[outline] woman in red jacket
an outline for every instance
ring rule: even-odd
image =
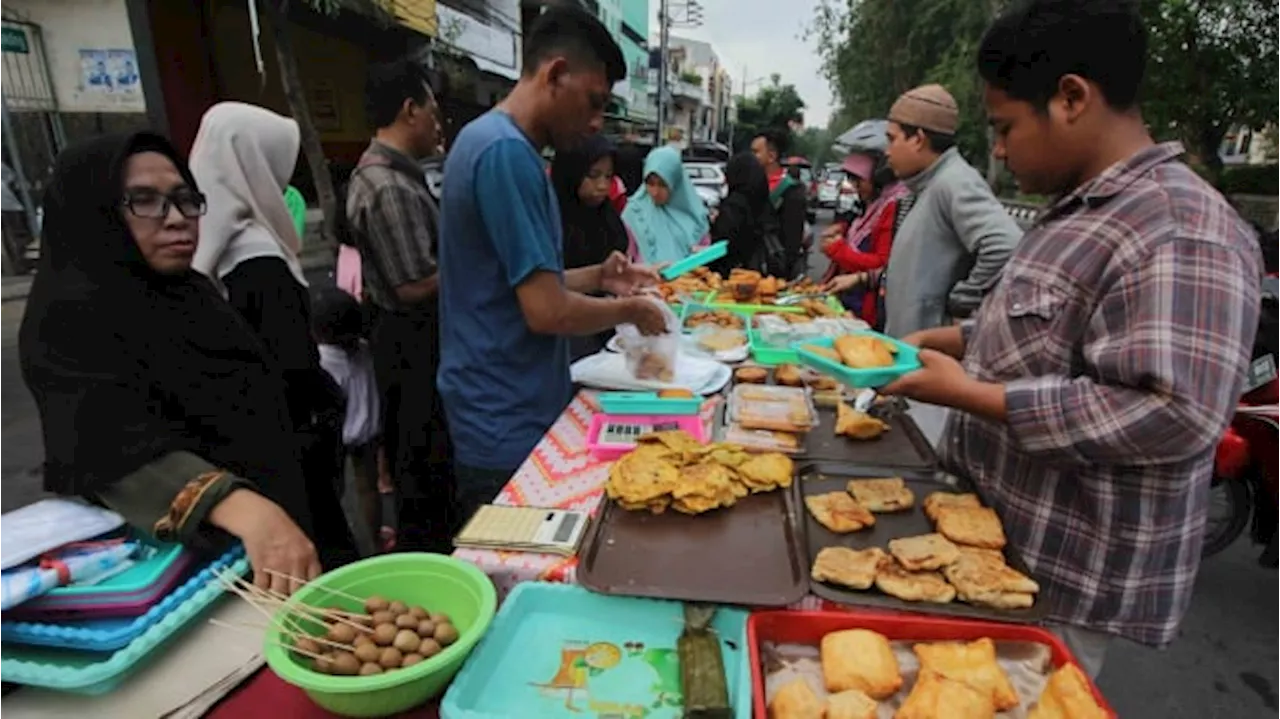
[[[900,215],[899,206],[909,193],[906,187],[896,180],[881,155],[856,153],[845,158],[843,168],[852,179],[865,211],[850,224],[836,223],[823,234],[823,251],[832,262],[825,280],[834,291],[842,292],[841,301],[863,320],[875,327],[877,318],[877,291],[868,281],[867,277],[878,276],[887,263]]]

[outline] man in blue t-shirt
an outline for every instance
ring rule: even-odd
[[[438,379],[454,445],[458,519],[464,521],[501,489],[571,399],[568,336],[593,334],[623,323],[633,323],[646,333],[664,330],[663,314],[651,300],[630,296],[637,286],[658,280],[652,270],[633,265],[618,252],[601,265],[564,271],[559,207],[539,153],[542,147],[567,148],[600,129],[612,86],[626,75],[622,52],[601,23],[580,8],[560,7],[545,11],[526,37],[521,80],[499,107],[468,124],[457,137],[445,165],[441,207],[439,262],[442,356]],[[598,298],[587,295],[604,290],[617,298]]]

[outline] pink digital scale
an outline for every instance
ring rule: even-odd
[[[671,430],[683,430],[700,442],[706,442],[705,426],[700,416],[694,415],[621,415],[595,414],[588,431],[587,446],[592,456],[604,460],[615,460],[635,448],[639,437],[652,432]]]

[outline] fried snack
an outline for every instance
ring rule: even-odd
[[[995,643],[989,638],[985,637],[969,643],[955,642],[920,643],[913,646],[913,650],[920,662],[921,671],[933,672],[948,679],[959,681],[988,694],[997,711],[1004,711],[1018,706],[1020,699],[1008,676],[997,661]]]
[[[707,325],[730,329],[744,329],[743,317],[736,313],[725,310],[707,310],[691,313],[685,321],[685,326],[690,328]]]
[[[805,344],[800,346],[807,351],[837,363],[843,363],[841,356],[838,352],[831,348],[813,344]]]
[[[837,407],[837,415],[835,429],[835,435],[861,440],[870,440],[875,439],[890,429],[890,425],[866,413],[857,411],[842,401]]]
[[[908,571],[895,559],[890,558],[880,564],[875,583],[876,587],[885,594],[910,602],[926,602],[942,604],[949,603],[955,599],[956,591],[937,571],[914,572]]]
[[[901,688],[903,681],[896,658],[887,638],[876,632],[860,629],[852,629],[827,633],[820,643],[820,656],[825,688],[832,693],[856,689],[875,699],[884,699],[892,696]]]
[[[661,431],[650,432],[637,438],[637,445],[658,444],[678,453],[682,453],[697,451],[704,447],[696,439],[683,430],[665,430]]]
[[[894,715],[894,719],[994,719],[995,709],[989,695],[963,682],[947,678],[931,671],[921,671],[917,680],[909,695]]]
[[[963,545],[958,545],[961,556],[974,556],[985,557],[1005,564],[1005,558],[1001,550],[987,549]]]
[[[810,317],[838,317],[841,313],[830,306],[824,301],[816,299],[806,299],[799,302],[797,306],[803,308]]]
[[[856,689],[848,689],[828,696],[825,719],[876,719],[878,712],[878,703],[864,692]]]
[[[823,719],[825,715],[823,704],[804,677],[797,677],[780,688],[779,688],[768,705],[768,719]]]
[[[859,550],[835,546],[829,546],[820,550],[811,569],[811,578],[815,581],[828,583],[859,590],[869,589],[874,583],[879,564],[888,557],[884,551],[877,547]]]
[[[875,517],[845,492],[832,492],[805,497],[805,503],[815,520],[834,533],[842,534],[854,532],[875,525]]]
[[[914,496],[901,477],[849,480],[847,490],[861,504],[872,512],[896,512],[911,508],[914,503]]]
[[[940,534],[931,533],[917,536],[891,539],[888,544],[889,551],[898,562],[908,571],[926,571],[942,569],[960,559],[959,548]]]
[[[839,383],[833,378],[823,375],[813,376],[805,380],[805,384],[810,388],[816,391],[838,391]]]
[[[935,516],[936,527],[939,532],[954,542],[967,545],[990,549],[1003,549],[1006,543],[1006,538],[1000,521],[994,510],[983,507],[948,507],[939,510]]]
[[[635,378],[670,382],[674,380],[674,369],[671,364],[670,358],[658,352],[646,351],[640,357],[633,371]]]
[[[779,364],[774,371],[775,382],[779,385],[797,387],[803,386],[804,384],[800,368],[792,364]]]
[[[666,389],[658,391],[658,398],[678,398],[691,399],[695,397],[694,393],[690,390],[686,389],[674,388],[676,389]]]
[[[728,469],[718,464],[703,463],[684,467],[679,470],[679,482],[671,493],[673,499],[672,506],[675,510],[688,514],[698,514],[718,508],[731,506],[742,496],[747,495],[747,489],[734,480]]]
[[[1108,715],[1097,703],[1090,689],[1089,683],[1077,665],[1068,663],[1059,668],[1052,673],[1036,704],[1028,715],[1028,719],[1104,719]]]
[[[835,339],[834,347],[844,364],[853,369],[868,369],[892,366],[895,360],[886,343],[875,337],[862,335],[845,335]]]
[[[692,458],[696,461],[706,461],[722,465],[735,470],[754,456],[741,445],[725,442],[719,442],[706,445],[695,452]]]
[[[1039,586],[1034,580],[1008,566],[1003,559],[971,553],[961,553],[959,559],[943,571],[947,579],[957,590],[958,598],[968,603],[1002,609],[1028,608],[1034,604],[1034,594],[1038,592]]]
[[[977,508],[982,506],[977,494],[968,493],[940,492],[932,493],[926,497],[923,503],[923,510],[930,519],[936,522],[938,510],[945,507],[968,507]]]
[[[762,367],[750,366],[736,368],[734,372],[734,380],[739,383],[752,384],[764,384],[768,378],[768,370]]]
[[[700,347],[712,352],[724,352],[743,347],[747,342],[746,336],[741,330],[735,329],[722,328],[697,335],[697,342]]]
[[[679,471],[670,463],[641,454],[630,454],[623,457],[611,467],[605,493],[612,498],[631,504],[646,504],[671,492],[679,483]]]
[[[752,493],[772,490],[777,487],[789,487],[793,481],[794,463],[788,456],[778,453],[767,453],[751,456],[736,467],[739,479]]]

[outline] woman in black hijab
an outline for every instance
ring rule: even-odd
[[[316,575],[326,566],[354,557],[354,544],[330,483],[306,484],[280,371],[239,315],[191,265],[198,241],[198,220],[206,206],[189,169],[166,138],[147,132],[100,138],[65,150],[59,157],[46,195],[42,255],[18,338],[22,372],[40,411],[45,449],[44,488],[61,494],[82,496],[111,507],[139,528],[198,549],[212,549],[232,536],[242,539],[259,585],[287,593]]]
[[[762,218],[767,209],[769,192],[767,174],[751,153],[743,152],[732,157],[724,168],[728,193],[720,204],[718,213],[711,229],[712,241],[728,240],[728,251],[725,257],[712,266],[724,275],[734,268],[754,269],[764,272],[767,264],[763,247]]]
[[[562,222],[564,264],[565,270],[603,263],[613,252],[627,253],[629,244],[627,229],[609,197],[614,177],[614,146],[606,137],[597,134],[587,137],[576,149],[557,152],[551,168],[551,180],[557,194]],[[571,340],[571,358],[575,360],[601,350],[611,332]]]

